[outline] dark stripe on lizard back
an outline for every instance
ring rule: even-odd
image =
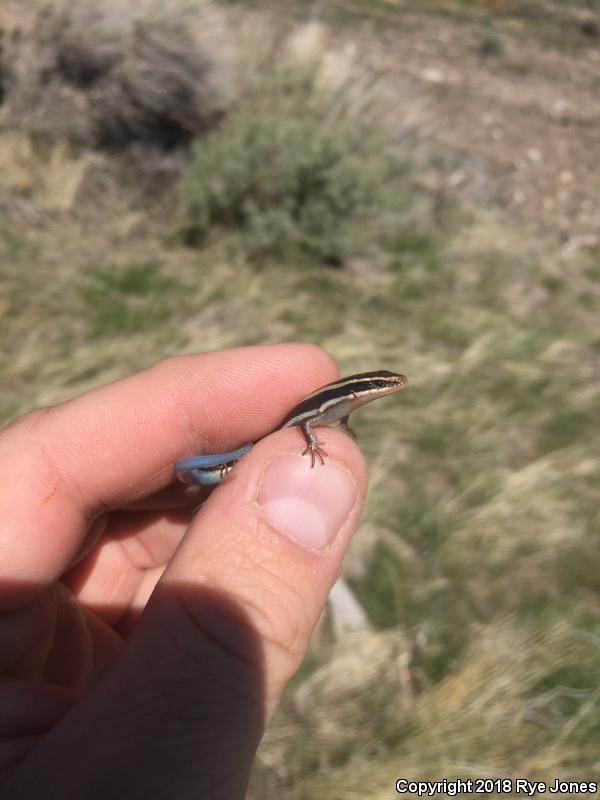
[[[361,374],[330,384],[318,391],[318,406],[326,405],[328,401],[338,399],[344,394],[343,385],[348,383],[347,394],[360,394],[376,388],[373,384],[373,374],[367,373],[370,379],[358,380],[364,376]],[[295,406],[279,425],[279,428],[283,428],[288,423],[295,417],[304,413],[315,411],[316,406],[315,399],[317,392],[313,394]],[[381,373],[382,378],[386,377]],[[327,387],[331,385],[331,389]]]

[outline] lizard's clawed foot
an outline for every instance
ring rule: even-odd
[[[318,442],[313,442],[308,445],[303,453],[303,455],[310,453],[311,461],[311,468],[314,468],[316,459],[317,456],[323,466],[325,462],[325,458],[327,455],[326,451],[322,449]]]

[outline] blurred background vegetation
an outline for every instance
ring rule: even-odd
[[[0,10],[0,240],[1,422],[41,404],[53,403],[179,352],[296,339],[318,342],[337,358],[342,374],[382,367],[407,373],[411,384],[403,394],[362,412],[354,424],[370,465],[371,483],[365,518],[346,563],[346,577],[367,614],[370,626],[336,638],[324,619],[306,662],[288,692],[258,754],[251,796],[320,800],[393,798],[395,778],[524,776],[530,779],[595,780],[600,769],[600,432],[600,236],[600,21],[598,0],[421,0],[334,0],[330,3],[85,0],[58,2],[3,0]]]

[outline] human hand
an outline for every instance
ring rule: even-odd
[[[310,469],[310,460],[299,455],[305,444],[296,428],[279,431],[258,443],[214,493],[173,484],[173,461],[187,454],[222,451],[268,434],[302,396],[336,377],[335,365],[321,349],[309,345],[291,344],[238,349],[169,359],[148,370],[53,407],[35,411],[15,421],[0,433],[0,675],[0,764],[7,798],[99,798],[243,798],[256,746],[285,685],[302,660],[312,630],[341,567],[344,550],[361,514],[366,488],[366,469],[359,451],[347,436],[329,428],[319,430],[329,456],[325,465]]]

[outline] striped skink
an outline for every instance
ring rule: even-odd
[[[310,454],[311,466],[315,465],[317,459],[323,464],[326,453],[320,446],[312,427],[337,424],[354,438],[354,434],[348,423],[349,415],[355,408],[385,395],[395,393],[407,384],[407,376],[383,370],[353,375],[334,381],[316,390],[295,406],[275,430],[296,426],[300,427],[307,443],[303,455]],[[196,456],[180,460],[174,465],[177,476],[183,483],[209,485],[219,483],[230,471],[236,462],[252,448],[252,444],[247,444],[237,450],[226,453]]]

